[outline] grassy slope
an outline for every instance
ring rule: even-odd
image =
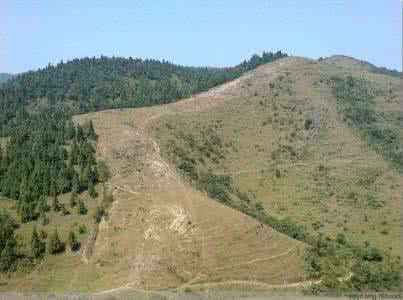
[[[85,192],[78,196],[83,200],[88,211],[86,215],[79,215],[76,208],[69,208],[69,203],[70,193],[58,197],[61,204],[63,202],[72,214],[65,216],[52,212],[48,213],[50,223],[44,226],[39,222],[35,221],[23,224],[17,229],[17,233],[23,242],[23,246],[22,250],[25,254],[30,255],[30,241],[34,225],[39,233],[42,229],[49,235],[57,228],[61,240],[66,242],[66,253],[58,255],[50,255],[47,251],[43,261],[34,268],[28,267],[29,273],[23,271],[12,274],[11,281],[7,275],[2,275],[0,279],[2,283],[2,288],[6,291],[38,291],[42,292],[51,291],[64,291],[71,286],[76,286],[80,289],[85,289],[88,284],[85,279],[92,271],[84,266],[82,259],[82,253],[87,244],[88,240],[94,229],[93,215],[102,197],[95,199],[90,198],[88,194]],[[70,231],[74,231],[78,240],[81,244],[81,248],[79,253],[75,253],[71,252],[67,245],[67,239]],[[5,199],[0,202],[1,209],[5,209],[17,220],[19,219],[15,210],[15,201]],[[78,229],[79,225],[86,225],[87,231],[83,234],[79,234]],[[102,186],[97,186],[96,191],[102,195]]]
[[[280,284],[304,281],[303,260],[305,245],[260,224],[252,218],[209,199],[205,194],[197,192],[177,178],[174,170],[161,159],[157,146],[145,132],[146,125],[164,115],[205,110],[222,103],[226,96],[239,93],[245,78],[225,85],[207,93],[173,104],[140,109],[111,110],[77,117],[78,122],[91,118],[98,134],[97,155],[109,165],[113,176],[108,183],[114,187],[114,203],[108,214],[108,218],[102,221],[93,256],[89,258],[88,264],[82,263],[81,256],[74,256],[69,252],[59,256],[50,256],[30,274],[17,274],[14,279],[3,278],[3,290],[63,291],[70,290],[93,291],[120,288],[161,289],[173,287],[183,288],[192,284],[215,282],[224,282],[230,286],[236,281],[243,281],[240,286],[262,284]],[[51,216],[50,224],[46,226],[49,233],[57,225],[64,240],[72,224],[78,220],[74,211],[71,217]],[[281,72],[282,64],[276,62],[265,69],[271,72],[270,79]],[[90,199],[85,199],[90,212],[81,222],[90,222],[92,213],[95,208]],[[21,227],[19,233],[29,236],[35,221]],[[291,58],[285,65],[294,64]],[[88,234],[82,237],[82,242],[88,238]]]
[[[240,94],[228,97],[224,104],[202,113],[177,114],[163,118],[153,125],[154,135],[160,141],[162,154],[167,158],[168,141],[179,137],[178,133],[191,134],[197,139],[201,139],[200,133],[209,128],[222,139],[226,146],[223,159],[210,159],[198,152],[193,152],[196,162],[202,155],[205,163],[198,163],[199,168],[212,169],[214,173],[231,175],[236,187],[243,191],[251,191],[271,215],[281,218],[288,216],[299,223],[307,226],[309,230],[318,230],[333,236],[340,232],[358,243],[368,241],[375,246],[391,250],[396,256],[400,254],[399,224],[400,220],[400,193],[399,174],[384,161],[383,157],[368,146],[359,133],[346,125],[336,110],[336,101],[325,79],[333,75],[365,77],[370,83],[371,88],[381,90],[376,99],[376,106],[378,110],[387,112],[389,123],[398,126],[399,99],[401,99],[401,82],[396,78],[367,72],[364,68],[344,59],[341,64],[334,60],[318,63],[311,61],[289,67],[274,85],[269,84],[264,75],[252,78],[244,83]],[[304,130],[305,119],[313,119],[316,123],[314,130]]]

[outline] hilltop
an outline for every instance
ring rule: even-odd
[[[63,112],[74,114],[116,108],[139,107],[168,103],[184,98],[236,78],[259,65],[270,62],[287,55],[279,51],[275,53],[265,51],[261,56],[253,55],[250,60],[242,62],[236,66],[227,68],[213,68],[181,66],[162,60],[115,57],[87,57],[59,63],[55,65],[50,64],[45,68],[20,74],[15,78],[4,83],[0,88],[0,134],[7,135],[7,131],[13,127],[13,121],[18,111],[23,110],[34,112],[45,110]]]

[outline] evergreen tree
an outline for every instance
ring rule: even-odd
[[[50,209],[49,205],[47,204],[47,200],[45,196],[43,195],[41,196],[40,197],[37,206],[37,210],[39,214],[46,212],[48,212]]]
[[[59,212],[60,210],[60,205],[57,194],[55,194],[52,202],[52,208],[54,212]]]
[[[39,217],[39,219],[42,225],[44,226],[48,224],[49,224],[49,217],[43,212],[42,212]]]
[[[96,198],[97,196],[97,191],[96,193],[92,177],[90,177],[88,183],[88,192],[91,198]]]
[[[12,269],[17,258],[17,250],[18,248],[15,236],[15,224],[12,218],[6,213],[0,213],[0,271],[8,271]]]
[[[87,214],[88,211],[84,204],[84,202],[80,199],[78,199],[78,203],[77,208],[78,214],[83,215]]]
[[[60,240],[57,229],[55,229],[55,231],[50,235],[49,242],[49,253],[52,254],[57,254],[65,251],[65,244]]]
[[[31,240],[31,251],[34,258],[37,258],[42,257],[45,252],[46,248],[46,243],[40,239],[38,235],[35,227],[34,227]]]
[[[75,127],[73,122],[70,118],[67,122],[67,126],[66,128],[65,135],[66,139],[70,140],[74,138],[76,134],[75,129]]]
[[[94,129],[92,120],[91,119],[88,123],[87,128],[87,136],[90,140],[94,140],[94,142],[97,138],[96,134]]]
[[[17,259],[17,252],[16,254],[17,243],[15,239],[8,239],[6,243],[4,249],[1,251],[0,256],[0,271],[3,271],[1,272],[12,270]]]
[[[72,231],[70,231],[68,238],[68,243],[71,250],[71,251],[75,252],[79,250],[80,248],[80,244],[77,240],[74,232]]]
[[[23,201],[21,205],[20,206],[20,213],[21,221],[22,223],[26,223],[34,219],[34,207],[33,203]]]
[[[77,195],[80,191],[80,184],[79,177],[77,173],[74,173],[72,188],[72,194]]]
[[[70,200],[70,207],[72,208],[76,206],[77,202],[77,195],[73,193],[71,193]]]
[[[85,137],[84,131],[81,125],[77,125],[76,134],[76,139],[79,143],[80,142],[83,140],[84,140],[84,135]]]
[[[103,215],[104,217],[105,211],[103,206],[98,206],[96,209],[95,213],[94,214],[94,218],[97,223],[99,223],[102,219]]]

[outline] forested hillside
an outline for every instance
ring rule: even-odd
[[[181,66],[164,61],[115,57],[109,58],[108,57],[75,59],[66,63],[61,62],[55,66],[51,65],[43,69],[24,73],[0,87],[0,127],[2,135],[8,135],[4,131],[21,107],[25,107],[34,110],[49,108],[67,112],[76,113],[102,110],[112,108],[139,107],[172,102],[173,101],[210,88],[235,78],[259,65],[270,62],[287,55],[279,51],[275,53],[265,51],[261,56],[255,55],[249,60],[231,68],[214,68]]]
[[[46,223],[46,213],[50,208],[48,204],[48,196],[52,197],[52,211],[58,211],[67,212],[65,208],[60,206],[58,202],[58,195],[64,193],[72,191],[76,194],[88,188],[92,194],[97,179],[96,162],[94,156],[95,151],[92,144],[97,139],[91,122],[84,127],[80,126],[75,127],[71,120],[60,113],[43,112],[38,114],[18,113],[15,122],[15,126],[6,145],[4,153],[0,150],[0,191],[3,196],[18,200],[16,207],[22,222],[26,222],[40,218],[42,223]]]

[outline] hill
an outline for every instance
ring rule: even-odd
[[[403,73],[397,70],[391,69],[389,69],[385,67],[379,67],[367,61],[361,60],[356,59],[348,56],[340,55],[333,55],[335,56],[328,57],[323,60],[330,63],[336,64],[340,66],[343,65],[346,67],[351,66],[349,67],[353,66],[357,68],[364,68],[364,70],[374,73],[378,74],[382,74],[394,77],[402,78],[403,77]]]
[[[244,80],[237,93],[226,96],[222,104],[203,112],[178,113],[161,117],[151,125],[150,132],[158,143],[163,157],[174,165],[184,180],[219,202],[239,210],[294,238],[304,241],[316,249],[318,243],[314,236],[336,241],[324,246],[327,250],[315,252],[310,275],[322,277],[325,283],[320,287],[323,291],[336,288],[341,289],[351,284],[357,288],[378,289],[382,276],[376,272],[389,267],[356,262],[362,254],[351,260],[345,260],[341,268],[336,249],[341,247],[337,241],[347,241],[354,244],[346,248],[362,247],[362,250],[347,250],[353,257],[361,251],[374,247],[397,257],[401,250],[399,236],[400,178],[399,174],[401,153],[399,128],[400,118],[399,101],[402,97],[402,84],[400,78],[372,72],[355,60],[344,57],[335,57],[318,62],[305,59],[286,58],[279,62],[294,61],[282,68],[281,74],[270,82],[271,67],[267,65],[258,68],[252,77]],[[349,284],[336,280],[345,274],[358,269],[374,280],[370,282],[353,275]],[[361,266],[374,269],[362,271]]]
[[[89,232],[79,239],[83,244],[79,255],[68,252],[58,257],[48,255],[41,265],[29,274],[19,273],[15,278],[6,280],[6,290],[64,291],[68,289],[87,291],[98,291],[104,294],[130,289],[162,289],[175,288],[183,290],[197,284],[209,286],[212,282],[220,282],[223,287],[242,286],[273,288],[292,286],[304,286],[310,283],[305,279],[303,259],[305,248],[304,244],[276,231],[269,227],[238,211],[211,200],[204,193],[198,192],[178,178],[174,169],[161,158],[156,144],[145,131],[150,122],[164,115],[180,112],[208,110],[221,103],[225,96],[238,91],[242,81],[253,75],[253,71],[237,81],[233,81],[210,91],[173,104],[136,109],[111,110],[74,117],[78,125],[92,120],[97,136],[97,159],[106,162],[110,169],[111,177],[104,186],[113,190],[113,203],[107,214],[99,224],[99,228],[89,224],[84,217],[76,223],[86,222]],[[50,224],[43,226],[33,222],[21,226],[20,231],[30,233],[34,225],[51,233],[54,227],[59,228],[63,241],[67,238],[68,228],[74,227],[74,214],[66,219],[50,214]],[[281,72],[281,64],[274,62],[271,79]],[[93,211],[97,201],[85,198],[87,207]],[[74,274],[69,272],[72,264],[76,270]],[[92,232],[97,232],[94,241]],[[102,187],[96,187],[101,194]],[[63,195],[60,202],[66,201]]]
[[[399,99],[403,98],[400,78],[368,71],[352,60],[334,61],[288,57],[261,66],[232,81],[182,101],[150,107],[109,110],[74,116],[74,124],[87,124],[91,120],[97,134],[96,157],[110,168],[110,178],[96,187],[97,192],[112,191],[113,201],[99,223],[92,222],[91,215],[62,217],[58,214],[49,214],[50,224],[43,226],[34,221],[21,225],[17,232],[29,238],[33,227],[50,232],[58,228],[64,241],[71,227],[75,230],[82,222],[89,230],[78,237],[83,246],[79,252],[67,252],[58,256],[49,255],[29,272],[18,272],[10,278],[2,277],[2,290],[49,291],[81,290],[95,292],[100,296],[123,296],[131,291],[154,290],[165,296],[174,291],[192,291],[218,289],[309,290],[314,293],[335,290],[397,290],[400,278],[400,247],[399,238],[401,178],[398,170],[400,137],[395,134],[399,127]],[[101,197],[94,200],[83,194],[82,198],[92,214],[101,201]],[[69,193],[60,197],[60,203],[68,203]]]
[[[164,61],[115,57],[85,58],[64,62],[41,69],[20,74],[14,79],[3,84],[0,88],[0,132],[7,136],[7,129],[12,125],[12,121],[19,109],[25,109],[29,111],[40,111],[45,109],[73,113],[80,113],[114,108],[137,107],[148,106],[170,102],[187,97],[194,93],[200,92],[238,77],[245,72],[261,64],[273,61],[287,55],[279,51],[275,53],[265,52],[261,56],[257,55],[252,56],[250,60],[229,68],[212,68],[180,66]]]

